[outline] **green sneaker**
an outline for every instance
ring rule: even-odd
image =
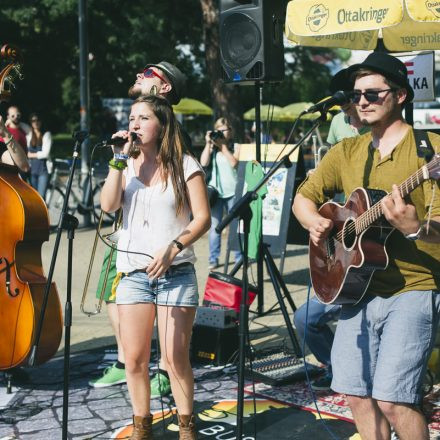
[[[168,395],[171,393],[171,389],[170,382],[169,378],[164,375],[160,373],[156,373],[150,380],[151,394],[151,398],[157,398],[161,396],[163,397]]]
[[[106,368],[102,376],[96,379],[89,381],[89,385],[96,388],[112,386],[118,384],[125,383],[126,381],[125,369],[116,368],[116,363],[111,366]]]

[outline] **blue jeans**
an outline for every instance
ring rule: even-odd
[[[36,189],[43,199],[45,199],[45,196],[48,184],[49,177],[48,173],[45,173],[41,174],[31,174],[30,177],[30,182],[32,187]]]
[[[221,236],[215,230],[216,226],[222,221],[224,210],[227,214],[234,204],[235,201],[233,196],[228,198],[218,198],[216,203],[211,209],[211,221],[212,219],[211,228],[209,234],[209,264],[217,264],[220,256],[221,246]],[[235,251],[234,254],[236,263],[241,259],[241,251]]]
[[[334,339],[334,335],[328,324],[330,321],[337,320],[341,309],[341,305],[328,305],[320,303],[314,295],[309,302],[307,324],[307,331],[305,331],[307,302],[297,309],[294,315],[294,321],[300,341],[301,346],[304,340],[304,336],[306,333],[306,343],[312,353],[318,361],[325,365],[329,369],[331,369],[331,351]]]

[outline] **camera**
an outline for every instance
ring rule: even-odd
[[[225,138],[223,132],[219,130],[211,131],[209,135],[211,140],[214,141]]]

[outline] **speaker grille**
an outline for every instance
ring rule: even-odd
[[[224,62],[230,69],[239,69],[244,67],[248,64],[253,61],[260,49],[262,40],[261,32],[253,20],[248,16],[242,13],[237,13],[229,16],[223,21],[222,25],[221,32],[224,37],[221,41],[221,51]]]

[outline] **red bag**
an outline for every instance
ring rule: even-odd
[[[206,284],[203,302],[203,306],[217,306],[229,308],[239,312],[242,296],[243,284],[242,280],[233,277],[227,274],[216,272],[210,272]],[[254,286],[249,284],[248,299],[248,307],[253,301],[257,294],[257,288]]]

